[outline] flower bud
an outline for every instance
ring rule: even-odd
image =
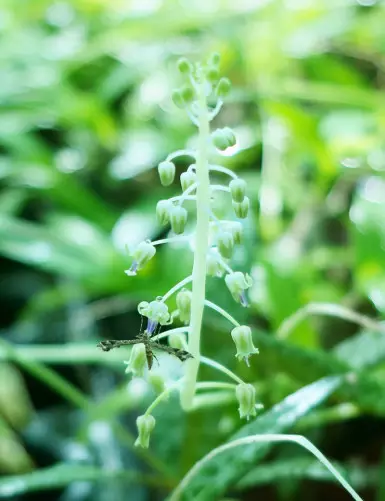
[[[192,87],[188,85],[184,86],[180,89],[180,94],[182,98],[185,105],[189,104],[190,103],[194,100],[195,96],[195,93]]]
[[[126,275],[132,276],[136,275],[137,271],[144,267],[145,264],[151,259],[152,259],[156,252],[155,246],[152,245],[150,241],[142,241],[135,249],[131,254],[133,258],[133,262],[129,270],[125,270]]]
[[[242,202],[239,203],[234,201],[232,203],[235,214],[238,218],[244,219],[247,217],[249,209],[250,203],[250,199],[246,196],[245,196]]]
[[[178,234],[182,234],[184,231],[187,220],[187,210],[182,207],[178,205],[176,206],[171,207],[169,215],[170,215],[170,219],[171,227],[174,233],[178,235]]]
[[[236,244],[241,244],[243,239],[243,227],[241,223],[239,222],[233,222],[230,229],[233,236],[234,242]]]
[[[152,415],[148,414],[148,415],[145,414],[138,417],[136,421],[138,432],[138,437],[135,442],[134,446],[139,446],[143,448],[148,448],[149,446],[150,435],[155,426],[156,421]]]
[[[221,255],[225,258],[230,259],[232,255],[234,246],[234,239],[232,233],[231,233],[227,231],[221,231],[218,235],[217,239],[217,243],[218,249]]]
[[[178,69],[181,74],[190,74],[192,71],[192,65],[190,61],[186,58],[182,57],[177,61],[177,65]]]
[[[176,301],[177,307],[179,311],[179,317],[182,322],[186,324],[190,321],[191,309],[191,303],[192,295],[191,291],[187,290],[188,289],[183,289],[178,293],[176,297]]]
[[[169,212],[170,208],[172,205],[170,201],[168,200],[161,200],[157,202],[156,211],[156,216],[159,223],[159,224],[164,225],[168,224],[170,220],[169,216]]]
[[[162,375],[158,373],[152,372],[154,371],[149,371],[147,378],[148,383],[151,385],[156,394],[160,394],[164,391],[165,387],[165,381]]]
[[[177,107],[182,109],[185,108],[185,103],[180,90],[179,89],[175,89],[172,91],[171,98],[173,102]]]
[[[168,336],[168,342],[169,346],[176,349],[183,350],[186,348],[186,339],[184,335],[179,333],[173,333]]]
[[[242,179],[238,178],[232,180],[229,185],[230,190],[233,201],[240,203],[244,200],[246,189],[246,182]]]
[[[168,324],[170,319],[170,315],[166,304],[160,300],[156,300],[149,303],[143,300],[138,306],[138,310],[139,314],[148,318],[148,322],[147,326],[146,331],[148,335],[152,335],[155,331],[158,324],[164,325]]]
[[[236,143],[236,138],[234,132],[230,128],[226,127],[224,128],[215,130],[211,135],[213,143],[218,150],[223,151],[230,147],[234,146]]]
[[[224,272],[223,266],[218,258],[219,256],[216,255],[212,253],[207,254],[206,269],[207,273],[209,276],[218,277],[222,277]]]
[[[242,383],[237,386],[235,391],[236,397],[239,403],[239,408],[240,418],[245,418],[249,421],[250,416],[256,416],[256,393],[255,388],[250,384]]]
[[[244,359],[247,366],[249,366],[249,358],[251,355],[259,353],[258,349],[254,347],[252,339],[252,335],[250,327],[244,325],[236,327],[231,331],[231,335],[237,349],[236,358],[240,360]]]
[[[145,369],[147,367],[147,363],[146,352],[145,347],[143,343],[140,343],[133,346],[131,351],[129,360],[124,362],[127,366],[124,373],[132,373],[134,377],[142,377]]]
[[[182,187],[182,191],[186,191],[188,188],[196,182],[196,175],[194,171],[189,170],[187,171],[182,173],[180,177],[181,187]]]
[[[163,161],[165,162],[161,162],[158,166],[158,170],[161,183],[164,186],[168,186],[174,181],[175,173],[175,167],[174,163],[167,161]]]
[[[237,271],[226,275],[225,282],[235,301],[239,302],[244,307],[248,306],[245,290],[251,287],[252,283],[251,277],[247,273],[246,275],[241,272]]]
[[[219,76],[218,66],[211,66],[206,69],[206,77],[209,82],[214,83],[218,80]]]
[[[216,52],[212,53],[208,60],[208,65],[217,66],[220,64],[220,54]]]
[[[219,81],[215,90],[215,92],[218,98],[222,98],[226,97],[229,93],[231,89],[231,83],[229,79],[225,77],[224,77],[219,80]]]

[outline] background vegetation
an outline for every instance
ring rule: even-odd
[[[310,305],[307,316],[291,330],[281,323],[299,309],[314,303],[334,303],[380,321],[385,312],[385,143],[385,79],[385,5],[379,0],[322,0],[187,0],[119,0],[23,1],[3,0],[0,11],[1,109],[0,132],[0,264],[1,325],[0,358],[0,497],[4,499],[116,500],[162,499],[198,458],[236,434],[289,431],[304,434],[335,462],[366,500],[385,500],[385,464],[382,458],[385,442],[385,334],[380,323],[357,323],[338,318],[342,311]],[[201,394],[197,411],[185,416],[173,397],[156,411],[157,424],[149,452],[134,449],[135,421],[155,395],[144,382],[130,381],[124,373],[125,352],[103,354],[94,346],[99,339],[134,337],[141,327],[135,304],[158,296],[186,274],[191,257],[181,249],[163,248],[141,275],[131,280],[122,272],[131,264],[124,247],[160,235],[154,211],[157,200],[173,193],[177,187],[160,188],[155,167],[172,150],[185,146],[195,132],[185,114],[171,105],[169,93],[179,81],[174,62],[182,54],[199,61],[215,49],[222,54],[222,72],[231,78],[235,90],[216,124],[233,126],[239,137],[238,155],[229,155],[226,162],[247,180],[254,209],[247,223],[246,250],[234,256],[237,265],[255,277],[248,311],[233,303],[223,283],[210,280],[207,296],[252,326],[260,353],[249,369],[236,361],[228,325],[207,313],[202,351],[230,367],[254,385],[267,411],[242,430],[234,397],[226,392]],[[346,500],[349,495],[336,486],[321,466],[294,445],[254,448],[250,456],[238,449],[229,463],[217,463],[200,478],[197,487],[217,486],[204,499],[306,500]],[[159,372],[176,371],[172,360],[160,358]],[[212,369],[203,369],[202,379],[213,379]],[[294,393],[280,408],[274,405]]]

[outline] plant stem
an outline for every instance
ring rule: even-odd
[[[209,238],[210,194],[209,164],[208,162],[210,130],[204,83],[200,83],[198,87],[199,105],[199,115],[198,125],[199,133],[196,166],[197,181],[196,202],[197,221],[196,228],[193,273],[191,316],[188,350],[194,357],[186,362],[186,374],[181,394],[181,404],[185,411],[192,408],[196,382],[200,361],[200,341],[203,313],[205,301],[206,269],[206,258],[208,250]]]

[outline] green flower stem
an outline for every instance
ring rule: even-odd
[[[173,237],[157,240],[150,243],[153,245],[153,246],[170,243],[185,241],[187,241],[192,237],[188,235],[182,235],[180,236]]]
[[[219,313],[221,315],[229,321],[236,327],[240,326],[240,323],[233,317],[223,309],[214,303],[208,300],[205,300],[205,305]]]
[[[223,105],[223,101],[220,99],[219,99],[214,109],[211,110],[209,114],[209,120],[211,121],[217,116],[221,109]]]
[[[233,178],[233,179],[237,179],[238,177],[232,170],[227,168],[220,165],[214,165],[210,164],[209,167],[209,171],[212,172],[219,172],[227,175]]]
[[[235,390],[236,386],[234,383],[230,383],[211,381],[199,382],[195,385],[197,390],[213,389],[218,389]]]
[[[182,156],[189,156],[195,158],[196,154],[194,150],[180,149],[182,150],[178,150],[168,155],[166,161],[171,161],[176,158]]]
[[[218,256],[218,260],[224,269],[229,273],[233,273],[233,272],[232,268],[228,265],[222,257]]]
[[[245,382],[234,373],[226,367],[219,363],[207,357],[201,356],[201,362],[206,365],[216,369],[217,370],[227,375],[232,379],[238,383],[241,384]]]
[[[211,191],[217,191],[230,192],[230,188],[228,186],[218,185],[211,185]]]
[[[152,412],[157,406],[159,404],[168,397],[170,393],[178,388],[182,380],[180,379],[166,388],[162,393],[160,393],[150,405],[145,412],[145,415],[150,415]]]
[[[190,275],[178,283],[167,292],[162,298],[162,302],[164,302],[168,300],[173,294],[184,286],[191,282],[193,280],[193,276],[191,275]]]
[[[145,412],[145,415],[150,415],[155,408],[163,401],[168,398],[169,394],[173,391],[177,389],[182,381],[182,378],[166,388],[163,392],[158,395],[150,405]],[[232,383],[218,382],[208,382],[200,382],[196,384],[196,390],[214,389],[218,389],[235,390],[236,385]]]
[[[210,191],[209,166],[208,162],[210,133],[209,121],[204,82],[198,86],[199,113],[198,122],[199,135],[196,161],[197,187],[196,213],[197,217],[193,274],[190,332],[188,350],[195,357],[186,361],[186,372],[185,379],[181,393],[181,405],[186,410],[191,409],[195,392],[195,388],[200,359],[200,341],[203,313],[205,302],[206,270],[206,258],[209,246]]]
[[[165,338],[172,334],[180,333],[184,333],[189,332],[189,326],[182,326],[184,327],[180,327],[168,330],[152,337],[151,339],[154,341]]]
[[[197,189],[198,183],[195,182],[184,191],[180,197],[176,197],[177,201],[179,198],[179,204],[182,205],[186,199],[192,200],[190,199],[196,200],[196,196],[195,195],[191,197],[191,196],[188,195],[193,192],[193,191]]]

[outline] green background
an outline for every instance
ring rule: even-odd
[[[385,501],[385,334],[379,322],[365,327],[333,316],[310,314],[285,336],[279,328],[285,319],[310,303],[334,303],[381,321],[385,310],[385,8],[383,1],[349,0],[131,1],[127,0],[19,1],[3,0],[0,7],[0,303],[0,499],[114,500],[161,500],[199,458],[237,433],[288,432],[304,434],[340,467],[365,500]],[[135,421],[155,396],[146,384],[124,375],[125,352],[102,354],[95,346],[100,339],[134,337],[141,329],[136,303],[159,296],[190,272],[192,257],[188,248],[163,246],[139,276],[130,279],[122,272],[132,264],[125,247],[167,234],[155,221],[155,202],[179,193],[178,183],[162,189],[155,168],[171,151],[190,145],[196,132],[184,113],[173,106],[169,95],[182,82],[174,64],[181,55],[198,62],[216,51],[221,52],[221,72],[232,80],[233,90],[214,126],[232,126],[238,137],[237,155],[224,155],[220,161],[247,180],[252,207],[245,229],[245,245],[233,256],[234,267],[250,273],[254,279],[247,311],[233,302],[222,280],[208,280],[207,297],[252,327],[260,354],[252,359],[251,369],[236,361],[228,324],[209,311],[206,315],[201,352],[229,367],[254,386],[266,412],[243,430],[231,392],[202,393],[197,411],[185,415],[173,397],[155,410],[157,422],[149,451],[134,450]],[[348,496],[313,459],[293,444],[234,450],[232,459],[207,468],[196,481],[192,499],[345,500]],[[181,371],[178,362],[160,356],[159,374]],[[223,197],[216,206],[219,216],[231,217]],[[202,381],[219,378],[212,369],[201,369]],[[178,175],[189,165],[183,160],[177,163]],[[274,405],[294,393],[281,410]]]

